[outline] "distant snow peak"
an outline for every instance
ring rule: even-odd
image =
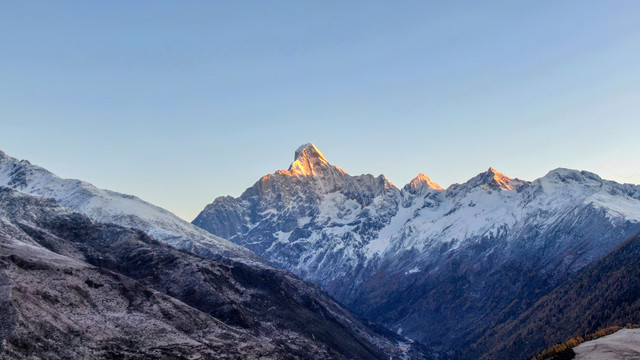
[[[551,171],[541,179],[561,183],[591,183],[599,186],[603,181],[601,177],[596,174],[586,171],[582,171],[564,168],[558,168]]]
[[[278,174],[288,175],[297,177],[323,175],[325,168],[336,168],[340,174],[345,172],[341,169],[331,165],[324,156],[313,143],[308,143],[303,145],[302,145],[295,151],[294,162],[292,163],[287,171],[279,171]]]
[[[384,183],[384,189],[386,189],[386,190],[395,188],[394,184],[384,175],[382,173],[379,177],[380,179],[381,177]]]
[[[474,188],[479,187],[486,190],[514,190],[526,183],[518,179],[513,179],[496,170],[495,168],[491,167],[486,171],[476,176],[469,180],[465,185],[468,188]]]
[[[421,190],[426,187],[436,190],[444,190],[441,186],[434,182],[427,176],[423,173],[419,173],[409,184],[404,187],[408,190],[413,191]]]
[[[496,186],[503,190],[512,190],[516,188],[510,184],[513,179],[501,173],[491,166],[487,172],[491,174],[492,178],[488,185],[491,187],[495,187]]]

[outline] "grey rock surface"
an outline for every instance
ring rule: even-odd
[[[613,334],[597,339],[583,343],[574,348],[576,355],[575,360],[631,360],[640,359],[640,329],[621,329]]]

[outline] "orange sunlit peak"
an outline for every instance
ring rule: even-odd
[[[313,158],[317,158],[322,160],[328,163],[325,157],[313,143],[309,142],[300,146],[296,149],[294,157],[294,162],[302,157]]]
[[[504,190],[512,190],[515,188],[509,184],[513,179],[498,171],[494,168],[490,167],[488,171],[492,173],[493,173],[493,178],[500,188]]]
[[[295,152],[294,161],[290,166],[288,170],[280,170],[276,173],[278,174],[297,177],[310,176],[322,176],[326,168],[329,167],[335,168],[339,173],[346,174],[341,168],[332,166],[313,143],[308,143],[299,147]]]
[[[395,187],[393,183],[384,175],[381,175],[383,178],[385,182],[384,188],[387,189],[389,189]]]
[[[421,184],[425,184],[429,187],[436,190],[443,190],[443,188],[438,184],[434,182],[427,176],[423,173],[421,171],[410,183],[410,187],[412,188],[416,188],[420,186]]]

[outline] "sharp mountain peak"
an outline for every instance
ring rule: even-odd
[[[410,189],[418,189],[423,187],[426,186],[432,189],[439,190],[443,190],[443,188],[438,184],[434,182],[427,176],[423,173],[421,172],[413,179],[411,181],[407,186]]]
[[[479,187],[489,190],[492,189],[513,190],[520,186],[523,182],[517,179],[511,178],[492,167],[491,166],[488,170],[477,175],[465,183],[466,187],[472,188]]]
[[[279,171],[278,173],[297,177],[304,176],[324,175],[326,169],[335,168],[340,174],[346,174],[343,170],[336,166],[331,165],[317,147],[313,143],[309,142],[298,147],[294,155],[294,162],[292,163],[287,171]]]
[[[294,157],[294,161],[300,160],[301,158],[316,159],[321,159],[327,161],[323,154],[320,151],[312,142],[310,142],[300,146],[296,149]]]

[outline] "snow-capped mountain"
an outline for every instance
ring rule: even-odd
[[[370,326],[339,305],[318,286],[309,284],[287,271],[269,266],[249,250],[212,235],[182,220],[165,210],[134,197],[96,188],[82,181],[61,179],[44,169],[10,157],[0,151],[0,311],[3,321],[0,331],[0,358],[159,358],[380,359],[396,358],[431,359],[431,352],[419,344],[376,326]]]
[[[91,184],[78,180],[61,178],[43,168],[33,165],[28,160],[18,160],[0,151],[0,186],[7,186],[28,194],[53,198],[64,206],[80,211],[96,221],[111,223],[144,231],[156,239],[183,250],[188,250],[207,257],[222,256],[240,261],[261,261],[256,255],[242,247],[200,229],[181,219],[169,211],[144,201],[137,197],[97,188]]]
[[[238,198],[222,197],[207,206],[192,223],[263,255],[275,264],[323,285],[332,295],[356,311],[430,345],[442,345],[445,350],[471,341],[501,316],[510,316],[552,288],[558,282],[596,259],[640,229],[640,186],[607,181],[592,173],[559,168],[532,182],[511,178],[492,168],[462,184],[455,184],[444,190],[422,173],[400,190],[385,177],[368,175],[351,176],[342,169],[331,164],[312,143],[296,149],[294,161],[289,168],[263,177]]]
[[[240,198],[222,197],[215,200],[193,221],[195,225],[266,256],[275,263],[305,276],[310,279],[324,282],[340,275],[344,266],[357,266],[365,246],[374,239],[379,227],[388,222],[397,211],[399,191],[384,176],[374,177],[370,175],[350,176],[342,169],[329,163],[313,144],[307,144],[296,150],[294,161],[288,170],[281,170],[263,177],[252,187],[246,190]],[[333,254],[330,259],[325,257],[325,252]]]

